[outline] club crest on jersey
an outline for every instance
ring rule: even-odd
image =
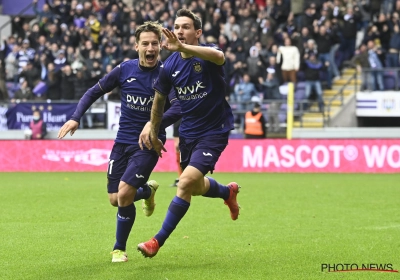
[[[202,71],[202,67],[200,62],[195,62],[193,65],[195,72],[200,73]]]

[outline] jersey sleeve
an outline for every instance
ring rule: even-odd
[[[160,70],[158,78],[155,83],[153,87],[156,91],[163,95],[167,95],[170,93],[172,86],[171,80],[167,73],[167,72],[164,67],[161,67]]]
[[[120,83],[119,80],[121,71],[121,67],[119,64],[118,66],[114,68],[111,72],[106,75],[101,79],[100,79],[98,84],[104,92],[105,93],[107,93],[111,91],[121,84]]]
[[[71,117],[71,121],[72,120],[79,122],[84,113],[86,112],[95,101],[106,93],[111,91],[119,85],[120,67],[121,66],[117,66],[109,73],[101,79],[94,86],[87,90],[80,100],[75,111]]]

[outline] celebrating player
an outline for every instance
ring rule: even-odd
[[[95,85],[86,92],[79,102],[76,110],[69,121],[65,123],[58,133],[58,138],[63,138],[69,131],[72,136],[78,127],[80,119],[90,106],[99,98],[119,86],[121,90],[121,114],[117,136],[111,154],[107,174],[108,182],[107,186],[111,205],[118,206],[116,241],[112,254],[112,262],[124,262],[128,260],[126,252],[126,243],[136,217],[136,208],[132,202],[143,199],[142,205],[144,214],[149,217],[153,212],[155,207],[154,196],[158,186],[157,182],[151,181],[145,184],[148,179],[158,160],[158,154],[153,150],[141,150],[138,144],[139,136],[145,124],[149,121],[151,108],[154,97],[154,91],[152,86],[157,78],[162,64],[158,60],[162,35],[161,30],[161,25],[155,22],[147,22],[137,28],[135,35],[136,39],[135,47],[140,59],[131,60],[121,63]],[[171,107],[165,114],[167,120],[171,112],[175,116],[181,111],[175,96],[171,94]],[[165,129],[161,129],[158,136],[164,143],[166,138]],[[175,120],[166,125],[172,124]]]
[[[215,198],[222,198],[228,206],[233,220],[238,219],[239,207],[236,198],[240,188],[234,181],[226,186],[220,184],[213,179],[205,176],[208,172],[213,172],[216,162],[227,145],[230,131],[233,127],[233,116],[232,111],[224,96],[226,86],[223,66],[225,59],[223,52],[213,45],[199,45],[198,41],[202,33],[202,24],[200,18],[187,9],[182,9],[177,12],[173,33],[167,29],[162,30],[167,39],[165,48],[174,52],[165,62],[159,73],[159,77],[154,86],[156,92],[151,113],[151,121],[142,132],[139,140],[149,149],[153,147],[160,156],[164,148],[157,138],[163,114],[163,107],[170,89],[174,88],[181,107],[182,119],[179,131],[180,139],[181,164],[183,172],[179,179],[176,195],[171,202],[161,229],[153,238],[146,242],[138,244],[138,250],[146,257],[154,257],[190,207],[191,196],[198,195]]]

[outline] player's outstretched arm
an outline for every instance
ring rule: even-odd
[[[163,45],[163,49],[164,48],[171,51],[177,51],[189,54],[198,57],[198,58],[212,62],[218,65],[223,65],[225,61],[225,57],[222,51],[212,47],[196,46],[197,45],[182,44],[178,39],[175,33],[172,32],[166,28],[162,30],[167,39],[166,42],[167,44]]]
[[[57,138],[62,139],[69,131],[71,136],[72,136],[78,128],[79,127],[79,123],[78,122],[73,120],[69,120],[61,127],[58,133],[58,134]]]

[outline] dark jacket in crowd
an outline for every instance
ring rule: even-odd
[[[325,67],[323,63],[321,61],[317,60],[313,61],[309,60],[305,60],[302,64],[302,69],[304,70],[305,78],[306,81],[315,81],[320,80],[320,72],[325,69]]]

